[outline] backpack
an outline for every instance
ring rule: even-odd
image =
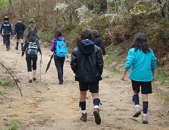
[[[65,40],[56,40],[56,55],[59,57],[66,57],[67,55],[68,50],[66,45],[64,41]]]
[[[29,26],[29,30],[37,31],[36,30],[36,26],[34,24],[30,24]]]
[[[37,55],[37,51],[38,47],[36,41],[32,42],[27,41],[29,42],[29,43],[27,51],[27,55],[28,54],[32,56],[36,56]]]

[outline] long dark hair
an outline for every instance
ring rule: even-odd
[[[54,38],[57,39],[61,36],[62,36],[62,32],[58,29],[55,31]]]
[[[27,40],[33,42],[37,40],[36,36],[35,35],[35,31],[31,30],[30,30],[27,35]]]
[[[136,51],[139,49],[140,49],[145,53],[151,52],[150,51],[148,43],[148,39],[145,33],[139,33],[137,34],[136,34],[132,42],[132,44],[131,48],[135,48],[135,52]]]

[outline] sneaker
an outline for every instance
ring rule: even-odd
[[[140,109],[136,109],[134,114],[133,117],[139,117],[140,113],[141,115],[141,110]]]
[[[36,78],[33,78],[33,81],[36,81]]]
[[[30,80],[27,82],[32,83],[32,79],[28,79]]]
[[[93,114],[95,118],[95,122],[97,125],[101,123],[101,118],[99,114],[99,108],[94,108]]]
[[[148,116],[142,116],[142,123],[144,124],[148,124],[147,117]]]
[[[18,50],[18,47],[15,47],[16,50]]]
[[[82,113],[82,115],[80,119],[81,121],[86,122],[87,122],[87,113],[85,114]]]

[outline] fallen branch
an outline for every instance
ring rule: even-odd
[[[4,64],[0,62],[0,64],[3,68],[7,69],[6,70],[10,75],[14,81],[15,84],[19,90],[22,97],[23,97],[23,95],[21,91],[21,87],[20,82],[16,75],[15,74],[12,70],[7,68]]]

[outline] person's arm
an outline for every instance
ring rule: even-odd
[[[102,54],[105,55],[106,53],[104,46],[104,42],[103,44],[101,37],[100,39],[100,47],[102,51]]]
[[[3,25],[2,23],[0,30],[0,35],[3,35],[2,31],[3,27]]]
[[[52,40],[51,46],[50,49],[53,53],[56,49],[56,40]]]
[[[71,55],[71,60],[70,65],[72,70],[76,75],[77,67],[77,61],[76,57],[78,49],[78,47],[75,47],[72,52]]]
[[[26,40],[24,45],[22,49],[22,55],[20,56],[23,56],[25,51],[26,51],[28,45],[28,41]]]
[[[37,41],[38,51],[39,51],[42,56],[42,53],[40,45],[38,39]]]
[[[38,32],[37,27],[35,24],[35,32],[37,33]]]
[[[104,62],[103,59],[102,54],[100,49],[98,49],[97,56],[96,55],[97,60],[96,58],[97,66],[97,68],[100,74],[101,75],[102,75]]]
[[[125,77],[128,70],[125,68],[123,75],[121,79],[121,80],[125,81]]]
[[[24,23],[23,24],[23,33],[25,31],[26,27]]]
[[[126,60],[125,66],[124,67],[125,69],[122,77],[121,80],[125,81],[125,78],[126,74],[131,67],[134,61],[135,57],[135,55],[132,50],[129,50],[128,53]]]

